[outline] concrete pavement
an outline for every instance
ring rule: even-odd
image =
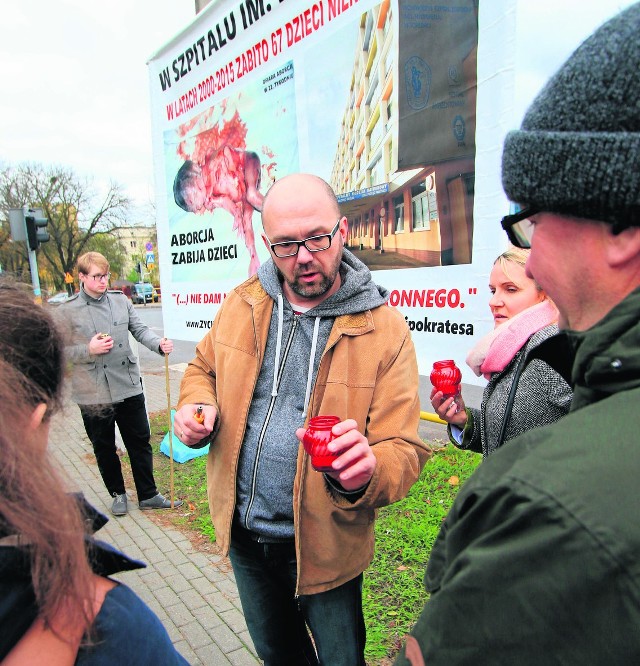
[[[114,578],[129,586],[149,605],[162,621],[178,651],[194,666],[255,666],[259,663],[246,627],[231,567],[227,559],[211,553],[198,551],[181,532],[155,523],[149,513],[138,510],[134,488],[129,488],[129,514],[118,519],[110,515],[111,501],[103,485],[77,406],[67,400],[65,409],[53,418],[49,449],[67,477],[70,490],[82,491],[89,502],[110,517],[110,521],[96,536],[114,545],[128,555],[147,563],[147,569],[117,574]],[[148,410],[152,412],[167,408],[166,380],[163,372],[162,376],[146,374],[144,379]],[[182,374],[177,368],[169,371],[172,404],[177,402],[179,384]]]

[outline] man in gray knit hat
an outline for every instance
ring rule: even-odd
[[[433,548],[424,582],[431,596],[396,664],[593,664],[640,664],[640,523],[636,504],[640,459],[640,216],[640,3],[636,3],[600,28],[578,48],[538,96],[524,118],[521,129],[506,136],[503,157],[503,186],[509,198],[523,208],[501,222],[513,245],[532,248],[526,270],[559,306],[561,331],[541,353],[548,362],[560,359],[575,393],[570,413],[563,420],[516,438],[485,462],[462,488]]]

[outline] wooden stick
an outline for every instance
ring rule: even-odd
[[[168,404],[168,417],[169,429],[168,433],[169,437],[170,467],[170,496],[171,508],[174,509],[174,465],[172,441],[173,437],[173,426],[171,416],[171,401],[170,392],[169,369],[169,354],[164,354],[165,364],[166,391]]]

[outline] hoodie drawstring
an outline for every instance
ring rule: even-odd
[[[277,397],[277,380],[279,368],[282,339],[283,323],[283,299],[281,294],[278,294],[277,298],[278,320],[277,338],[276,342],[275,359],[274,369],[273,384],[271,396],[273,397]]]
[[[277,311],[278,323],[276,344],[274,370],[271,398],[277,397],[278,393],[277,387],[278,381],[283,331],[283,299],[281,294],[277,295]],[[303,418],[307,418],[306,417],[311,390],[314,362],[319,332],[319,328],[321,317],[317,316],[315,319],[309,361],[306,388],[304,401]]]
[[[312,377],[313,373],[313,368],[317,344],[319,327],[320,321],[320,317],[316,317],[315,321],[310,354],[306,390],[304,402],[303,418],[307,418],[306,417],[311,390]]]

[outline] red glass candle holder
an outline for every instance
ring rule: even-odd
[[[328,450],[327,446],[329,442],[335,438],[331,431],[333,426],[340,422],[340,418],[336,416],[317,416],[311,418],[302,440],[305,451],[310,455],[313,468],[318,471],[333,471],[331,464],[339,455]]]
[[[432,371],[430,375],[430,380],[435,389],[442,392],[445,398],[458,395],[461,391],[461,384],[462,374],[459,368],[455,364],[453,360],[444,360],[434,362]]]

